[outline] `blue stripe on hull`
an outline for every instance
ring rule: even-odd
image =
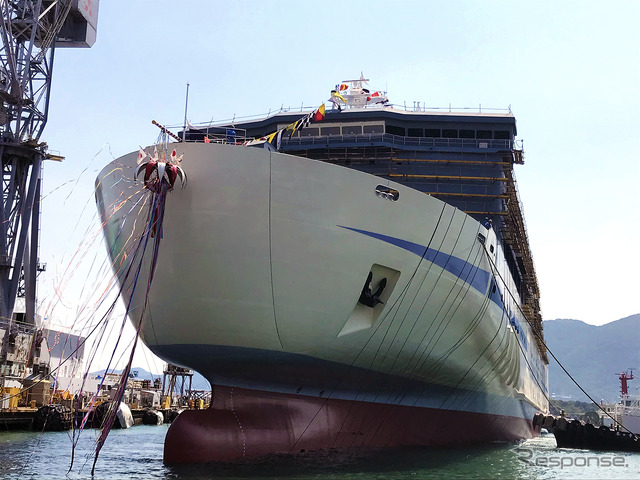
[[[449,272],[468,284],[483,295],[487,294],[486,293],[489,281],[493,277],[491,273],[462,259],[422,245],[395,237],[350,227],[340,226],[342,228],[350,230],[385,242],[396,246],[417,255]],[[505,311],[505,306],[502,298],[501,289],[497,288],[493,292],[489,292],[489,299],[494,303],[503,311]],[[517,331],[520,334],[521,328],[517,319],[512,313],[507,312],[510,321]],[[525,348],[528,348],[528,343],[525,335],[520,335],[520,339]],[[498,282],[494,282],[498,288]]]
[[[341,227],[385,242],[396,246],[417,255],[449,272],[469,284],[475,289],[484,295],[491,277],[490,273],[460,258],[450,255],[429,247],[398,238],[364,230],[342,226]]]

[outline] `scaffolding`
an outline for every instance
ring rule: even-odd
[[[503,168],[507,180],[506,187],[506,213],[503,217],[503,222],[501,232],[504,243],[513,251],[522,281],[520,292],[523,312],[534,333],[538,349],[544,361],[548,363],[543,334],[543,328],[540,304],[540,292],[528,238],[526,224],[524,220],[522,204],[519,197],[516,180],[513,171],[513,164],[523,164],[522,150],[513,150],[509,156],[505,156],[505,160],[512,159]]]
[[[192,370],[168,363],[163,373],[162,391],[163,399],[163,407],[170,408],[173,402],[173,398],[174,392],[178,397],[177,402],[178,406],[182,406],[187,405],[192,387],[192,380],[194,373]],[[188,388],[187,386],[188,379]]]

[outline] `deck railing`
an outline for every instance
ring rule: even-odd
[[[385,133],[377,134],[345,135],[315,136],[292,137],[291,139],[283,139],[282,143],[284,147],[322,145],[340,146],[342,144],[364,144],[383,143],[405,147],[430,147],[453,148],[466,148],[500,150],[511,150],[513,145],[511,140],[503,139],[472,139],[450,138],[412,137],[402,136]]]
[[[512,114],[511,105],[506,108],[483,107],[481,104],[476,107],[456,107],[451,105],[444,107],[425,106],[425,102],[412,102],[412,105],[405,102],[402,104],[387,104],[386,106],[372,105],[365,107],[364,110],[392,110],[408,112],[433,113],[493,113],[506,115]],[[301,116],[314,110],[320,105],[318,104],[305,106],[303,102],[299,107],[283,106],[271,109],[267,112],[258,114],[242,116],[234,116],[230,118],[216,120],[212,119],[208,122],[201,122],[190,125],[193,127],[199,129],[216,126],[227,126],[247,122],[266,119],[281,113],[300,113]],[[177,129],[182,128],[183,124],[167,125],[168,128]],[[328,112],[334,112],[338,110],[331,108],[330,102],[325,103]]]
[[[316,146],[320,148],[329,146],[333,148],[343,145],[355,145],[368,146],[384,144],[401,147],[436,148],[462,148],[486,150],[514,150],[514,141],[505,139],[471,139],[449,138],[413,137],[382,133],[372,134],[306,136],[287,138],[284,134],[282,140],[282,147],[301,147]],[[202,132],[202,138],[192,138],[186,141],[191,142],[204,142],[204,136],[208,136],[210,143],[241,144],[254,138],[236,134],[235,142],[224,134]]]

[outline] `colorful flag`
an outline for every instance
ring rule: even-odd
[[[325,117],[325,106],[323,103],[315,112],[313,116],[313,121],[316,122],[323,120]]]
[[[319,108],[306,115],[302,118],[288,125],[287,126],[262,138],[279,150],[281,146],[282,135],[286,132],[289,132],[288,138],[290,138],[298,131],[310,125],[312,121],[319,121],[325,118],[325,107],[323,103]]]
[[[339,93],[336,91],[332,91],[331,93],[332,97],[334,97],[341,100],[346,104],[347,102],[345,98]]]
[[[140,147],[137,163],[139,166],[145,158],[147,157],[147,153],[141,148]]]
[[[312,116],[315,112],[311,112],[301,119],[296,122],[295,128],[292,134],[297,130],[301,130],[305,128],[310,125]]]
[[[289,138],[291,138],[296,131],[298,127],[299,120],[297,120],[297,121],[288,125],[284,130],[289,132]]]
[[[312,117],[315,112],[311,112],[311,113],[302,118],[299,123],[298,128],[301,129],[305,128],[310,125]]]

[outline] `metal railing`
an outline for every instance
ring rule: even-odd
[[[363,144],[382,143],[405,147],[418,147],[465,148],[500,150],[511,150],[513,145],[513,141],[505,139],[471,139],[451,138],[409,137],[396,135],[385,133],[377,134],[311,136],[293,137],[289,139],[283,139],[282,143],[284,147],[319,145],[325,146],[330,145],[333,147],[342,144]]]
[[[421,112],[426,113],[431,112],[464,113],[495,113],[512,114],[511,105],[506,108],[484,107],[480,104],[476,107],[455,107],[450,104],[446,107],[427,106],[426,102],[412,101],[413,105],[407,105],[407,101],[402,104],[387,104],[387,107],[407,112]]]
[[[450,104],[446,107],[425,106],[425,102],[412,102],[413,105],[403,102],[403,104],[370,105],[362,108],[366,110],[392,110],[408,112],[435,113],[493,113],[512,114],[511,105],[506,108],[484,107],[480,104],[476,107],[455,107]],[[265,113],[241,116],[235,115],[231,118],[216,120],[212,119],[208,122],[191,123],[191,126],[199,129],[211,126],[221,126],[234,125],[236,122],[241,123],[269,118],[281,113],[308,113],[319,107],[320,103],[306,106],[302,103],[299,107],[286,107],[282,106],[270,109]],[[168,125],[168,128],[180,129],[184,126],[180,124]],[[327,111],[336,111],[338,110],[327,106]]]

